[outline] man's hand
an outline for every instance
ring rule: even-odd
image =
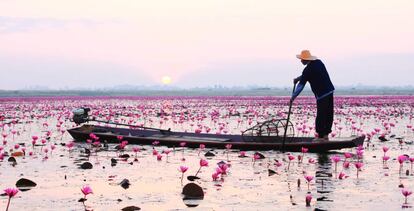
[[[300,77],[296,77],[298,78],[294,78],[293,83],[295,84],[299,82],[300,81]]]

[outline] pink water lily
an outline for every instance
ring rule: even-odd
[[[358,160],[361,159],[362,159],[364,152],[364,150],[357,149],[357,154],[356,152]]]
[[[401,165],[402,164],[407,160],[407,156],[403,155],[399,155],[401,156],[398,156],[398,161]]]
[[[357,179],[359,175],[359,172],[363,166],[363,163],[361,162],[358,162],[354,163],[354,164],[357,170]]]
[[[410,163],[410,169],[412,173],[413,169],[414,157],[410,157],[409,159]]]
[[[343,162],[343,167],[347,169],[348,167],[349,169],[350,162],[346,161]]]
[[[302,161],[303,156],[300,154],[298,155],[297,156],[298,162],[301,163]]]
[[[208,166],[208,161],[204,159],[200,159],[200,163],[199,161],[200,167],[204,167]]]
[[[287,170],[289,170],[291,161],[295,159],[295,157],[294,156],[289,154],[288,157],[288,161],[289,159]]]
[[[68,149],[70,153],[71,151],[74,146],[74,142],[70,141],[72,142],[67,143],[66,146]]]
[[[184,146],[185,148],[186,142],[181,142],[180,145],[182,148],[182,159],[180,160],[185,161],[184,153],[185,149]]]
[[[81,190],[81,191],[84,195],[84,199],[86,199],[86,196],[93,193],[93,192],[90,186],[86,185],[82,187]]]
[[[100,138],[93,133],[90,133],[89,136],[90,138],[96,141]]]
[[[4,191],[4,193],[8,196],[8,200],[6,208],[6,211],[8,211],[11,200],[11,198],[15,196],[19,191],[18,189],[14,188],[6,188]]]
[[[212,175],[212,179],[213,181],[217,181],[218,178],[220,174],[219,172],[214,172]]]
[[[184,166],[180,166],[179,171],[183,173],[185,173],[188,169],[188,167]]]
[[[335,164],[335,173],[337,170],[337,163],[342,159],[337,155],[335,155],[331,157],[331,159]]]
[[[312,181],[314,177],[310,175],[307,175],[303,177],[308,181],[306,182],[308,182]]]
[[[351,153],[347,152],[345,152],[344,155],[345,159],[353,158],[352,157],[353,155]]]
[[[218,165],[218,167],[216,171],[217,172],[218,172],[223,175],[226,175],[227,173],[227,169],[228,171],[229,165],[225,163],[223,164]]]
[[[255,165],[256,160],[259,160],[260,159],[260,155],[256,153],[254,154],[253,155],[253,165]]]
[[[181,178],[181,185],[183,185],[183,180],[184,174],[188,169],[188,167],[186,166],[180,166],[179,171],[182,173]]]
[[[341,180],[347,178],[346,174],[342,172],[340,172],[338,178]]]
[[[229,151],[232,147],[232,144],[228,144],[224,147],[226,148],[227,159],[229,162]]]
[[[14,188],[6,188],[4,191],[5,194],[10,198],[14,197],[19,191],[18,189]]]
[[[402,172],[404,162],[408,160],[409,158],[405,155],[402,155],[398,156],[398,161],[400,165],[399,170],[400,175]]]
[[[132,149],[135,154],[135,160],[137,160],[138,154],[139,151],[140,153],[140,148],[138,146],[134,146]]]
[[[304,154],[308,152],[308,148],[302,147],[301,149],[302,155],[299,156],[298,154],[299,163],[300,161],[300,164],[303,160],[305,156],[306,155]]]
[[[407,189],[402,189],[401,191],[403,195],[405,198],[405,204],[407,204],[407,200],[408,196],[410,196],[412,193],[413,192]]]
[[[283,165],[280,161],[276,161],[275,164],[276,168],[277,168]]]
[[[308,186],[308,192],[310,189],[310,182],[312,181],[314,177],[310,175],[305,175],[304,177],[307,182]]]
[[[199,150],[198,155],[200,155],[200,154],[205,148],[205,144],[200,144],[199,146]]]
[[[305,198],[306,205],[307,207],[311,206],[312,195],[311,194],[307,194]]]
[[[157,160],[160,161],[162,160],[162,154],[157,154]]]
[[[208,165],[208,161],[204,159],[200,159],[199,163],[200,165],[199,169],[198,170],[195,175],[196,177],[200,171],[202,167],[207,167]]]
[[[302,153],[307,153],[308,152],[308,148],[302,147],[301,150]]]
[[[308,163],[313,164],[317,161],[314,160],[316,159],[310,158],[308,159]]]
[[[128,141],[120,141],[122,142],[118,145],[118,149],[120,150],[124,150],[127,145],[128,145]]]

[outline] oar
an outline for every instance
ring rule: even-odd
[[[289,109],[287,118],[287,122],[286,122],[284,134],[283,138],[282,147],[282,152],[286,151],[285,150],[285,144],[287,132],[288,126],[290,119],[290,115],[293,102],[294,101],[288,101],[290,102],[289,105]],[[294,84],[292,94],[295,92],[296,84],[295,82]]]

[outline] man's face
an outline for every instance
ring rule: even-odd
[[[304,65],[306,65],[310,62],[307,60],[306,60],[301,59],[301,63]]]

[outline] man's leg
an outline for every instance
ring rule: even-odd
[[[331,129],[333,121],[333,94],[331,94],[317,101],[317,110],[316,127],[316,131],[318,134],[320,138],[327,138],[328,134],[332,132]]]
[[[326,129],[325,132],[326,135],[330,134],[332,131],[332,127],[334,115],[334,103],[333,94],[326,97],[327,99],[326,115],[327,115],[325,126],[326,126],[325,129]]]
[[[315,129],[318,134],[318,135],[321,139],[325,135],[325,128],[326,116],[323,101],[325,99],[322,99],[317,101],[317,113],[315,121]]]

